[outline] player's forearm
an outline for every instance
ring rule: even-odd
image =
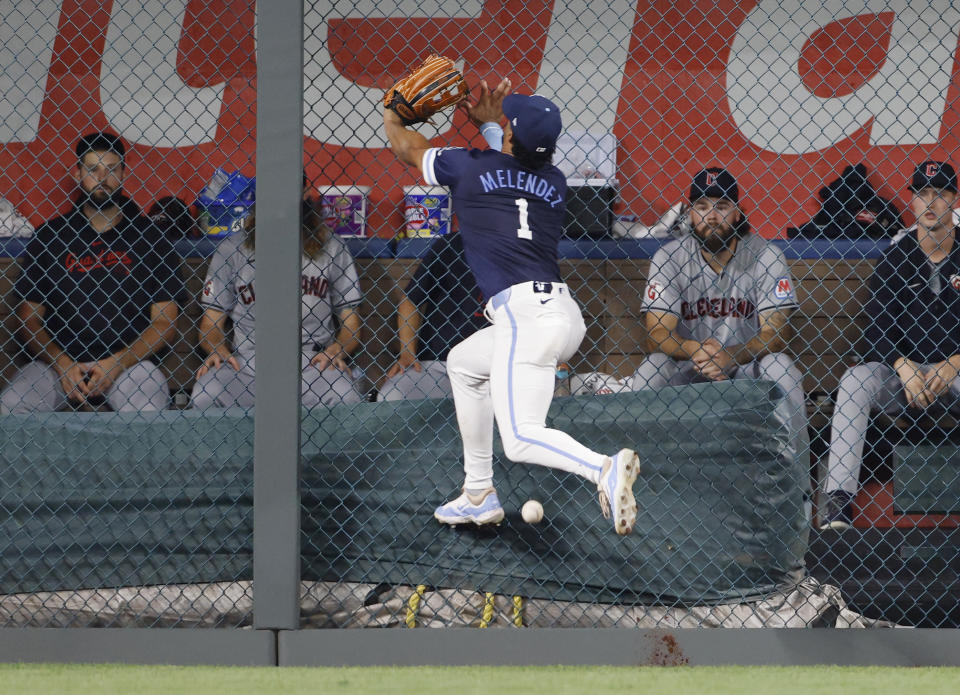
[[[389,109],[384,109],[384,122],[386,134],[392,150],[399,160],[411,166],[420,166],[419,156],[423,150],[430,147],[429,141],[420,133],[404,126],[399,116],[393,111]]]
[[[397,311],[397,332],[400,345],[400,352],[406,352],[415,355],[418,348],[418,332],[421,325],[421,317],[417,308],[413,303],[408,300],[404,300],[399,305]]]
[[[759,329],[756,335],[745,343],[732,345],[723,345],[724,349],[732,358],[736,364],[746,364],[770,354],[782,352],[786,349],[792,336],[792,328],[789,322],[789,310],[779,309],[762,313],[759,318]]]
[[[20,333],[26,348],[39,359],[59,368],[63,372],[73,360],[53,339],[46,329],[41,319],[34,317],[24,320]]]
[[[172,343],[176,334],[176,321],[180,310],[174,301],[165,301],[151,305],[150,314],[151,322],[138,338],[125,348],[113,354],[113,358],[125,369],[129,368],[154,354],[162,348]]]
[[[688,360],[701,346],[700,342],[684,338],[672,331],[662,329],[650,331],[648,335],[647,345],[650,352],[660,352],[679,360]]]
[[[224,357],[229,357],[232,353],[226,334],[222,327],[218,324],[201,322],[199,329],[199,334],[198,345],[203,352],[208,355],[217,353]]]
[[[331,344],[327,346],[326,352],[332,356],[339,354],[347,356],[353,353],[360,345],[360,338],[361,323],[359,317],[356,313],[352,312],[347,316],[341,318],[341,326]]]
[[[162,321],[153,323],[130,345],[114,354],[113,356],[124,369],[128,369],[143,360],[148,358],[173,341],[175,325],[171,322]]]
[[[729,353],[737,364],[746,364],[770,354],[784,351],[787,346],[787,341],[781,333],[771,334],[762,333],[745,343],[731,346],[725,346],[725,350]]]
[[[948,384],[956,380],[960,374],[960,354],[955,354],[940,362],[932,365],[933,370],[939,376]]]

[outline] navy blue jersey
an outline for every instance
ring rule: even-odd
[[[451,348],[488,324],[483,312],[485,300],[466,262],[461,233],[454,233],[436,239],[406,289],[407,296],[417,307],[422,320],[418,333],[419,347],[416,358],[421,361],[434,360],[445,361]]]
[[[78,206],[68,214],[49,221],[39,228],[24,252],[23,270],[14,288],[21,299],[46,306],[45,327],[57,344],[73,359],[84,362],[99,360],[128,346],[149,326],[151,307],[154,303],[183,300],[184,287],[179,273],[180,259],[171,243],[133,203],[123,206],[124,219],[113,229],[98,234]]]
[[[865,308],[866,324],[863,349],[866,360],[884,362],[891,365],[901,356],[919,363],[940,362],[960,352],[960,246],[955,242],[950,253],[937,269],[940,276],[940,292],[936,295],[930,287],[931,266],[919,244],[915,230],[911,229],[883,252],[870,280],[871,296]]]
[[[538,170],[526,169],[512,156],[493,150],[454,148],[432,148],[426,152],[423,162],[424,177],[428,184],[449,186],[463,239],[468,263],[484,296],[491,297],[510,286],[527,281],[561,281],[556,253],[565,213],[566,179],[556,167],[549,165]]]

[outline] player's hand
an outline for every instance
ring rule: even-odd
[[[203,363],[197,371],[196,378],[200,378],[210,371],[218,369],[221,365],[225,363],[232,367],[236,371],[240,372],[240,363],[234,355],[229,353],[223,354],[215,352],[207,356]]]
[[[926,374],[927,384],[927,388],[937,396],[949,390],[950,386],[960,375],[957,369],[949,359],[942,362],[932,365]]]
[[[719,367],[722,374],[722,378],[727,378],[736,365],[736,361],[732,353],[725,349],[723,345],[713,338],[710,338],[705,341],[705,345],[712,354],[712,362]]]
[[[734,362],[732,357],[716,339],[710,338],[703,342],[701,346],[691,358],[697,371],[706,378],[717,381],[727,379],[727,372]]]
[[[949,389],[950,382],[942,376],[937,366],[933,366],[924,374],[925,382],[925,388],[934,399]]]
[[[66,365],[57,363],[55,366],[59,374],[59,382],[68,400],[75,402],[82,402],[89,393],[89,387],[86,380],[87,373],[85,368],[78,363],[72,362]]]
[[[492,92],[486,81],[482,80],[480,84],[480,91],[476,104],[470,104],[465,101],[461,103],[463,109],[471,121],[478,126],[486,122],[500,122],[503,116],[502,103],[504,98],[510,93],[511,81],[504,77]]]
[[[407,371],[407,369],[413,368],[417,372],[422,372],[422,366],[414,354],[407,352],[401,352],[398,357],[395,363],[390,367],[386,373],[386,378],[392,378]]]
[[[311,360],[310,364],[321,371],[331,368],[335,368],[344,372],[348,371],[348,366],[343,356],[343,352],[339,345],[329,346],[324,350],[316,354]]]
[[[927,389],[927,381],[926,374],[921,371],[916,363],[905,359],[897,369],[897,373],[903,385],[908,405],[914,407],[925,408],[933,402],[935,395]]]
[[[88,394],[92,396],[100,396],[105,394],[124,370],[123,366],[116,357],[112,356],[88,364],[87,370],[88,390]]]
[[[699,347],[692,353],[690,359],[694,366],[697,372],[702,374],[703,367],[710,362],[709,354],[702,343],[701,343]]]
[[[932,403],[935,397],[926,387],[926,380],[922,375],[918,374],[908,379],[903,383],[908,405],[920,408],[925,408]]]

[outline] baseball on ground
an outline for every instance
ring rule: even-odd
[[[544,513],[543,507],[540,502],[533,500],[529,500],[522,505],[521,513],[522,517],[525,522],[533,524],[540,522],[543,519]]]

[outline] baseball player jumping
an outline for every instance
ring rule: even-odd
[[[480,132],[496,127],[506,114],[502,149],[433,148],[422,134],[407,128],[400,116],[389,108],[384,109],[385,130],[393,151],[402,162],[419,168],[427,184],[449,186],[464,242],[467,261],[487,301],[485,312],[491,323],[451,349],[447,363],[464,450],[465,481],[462,495],[436,509],[435,517],[443,524],[498,524],[505,515],[493,485],[493,425],[496,418],[506,455],[512,460],[532,463],[574,473],[597,485],[604,517],[613,519],[615,531],[622,536],[631,532],[638,512],[632,487],[640,468],[636,453],[626,447],[610,457],[590,450],[563,432],[547,428],[544,421],[554,393],[555,370],[558,362],[572,357],[586,333],[579,307],[560,278],[556,253],[565,211],[566,177],[550,163],[562,127],[560,109],[545,97],[509,94],[510,82],[504,79],[493,92],[483,82],[477,103],[465,107],[472,122],[484,124]]]

